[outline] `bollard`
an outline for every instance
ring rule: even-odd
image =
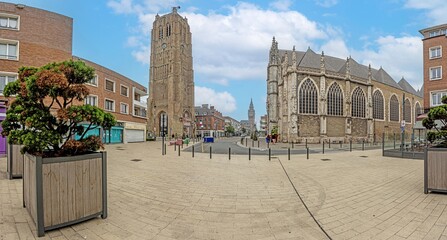
[[[385,144],[385,132],[383,132],[382,137],[382,156],[384,156]]]
[[[249,160],[251,160],[251,148],[247,149],[249,150]]]
[[[350,139],[350,152],[352,152],[352,139]]]
[[[323,140],[322,151],[323,155],[325,152],[324,153],[325,149],[325,142]]]
[[[327,147],[331,148],[331,141],[329,139],[328,144],[329,146]]]
[[[288,160],[290,160],[290,148],[288,148]]]
[[[307,153],[307,159],[309,159],[309,149],[310,148],[306,147]]]
[[[364,151],[364,140],[362,140],[362,151]]]
[[[231,160],[231,148],[229,148],[228,157],[229,160]]]
[[[292,150],[294,147],[294,141],[292,141]]]
[[[210,159],[212,159],[212,146],[210,146]]]
[[[307,148],[308,147],[307,140],[306,138],[305,140],[305,147]]]
[[[257,144],[258,149],[260,145],[259,140],[258,139]]]
[[[269,161],[271,161],[271,149],[269,147]]]
[[[178,152],[178,156],[180,156],[180,147],[179,145]]]
[[[192,158],[194,158],[194,144],[192,147]]]
[[[177,144],[175,142],[174,147],[174,151],[176,151],[176,148]]]
[[[394,145],[394,149],[396,149],[396,140],[395,133],[393,133]]]
[[[182,148],[183,150],[183,144],[184,144],[182,139],[181,149]]]
[[[269,148],[270,139],[267,143],[267,147]]]

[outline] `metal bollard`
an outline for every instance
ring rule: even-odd
[[[309,148],[306,147],[307,153],[307,159],[309,159]]]
[[[249,150],[249,160],[251,160],[251,148],[247,149]]]
[[[194,158],[194,144],[192,147],[192,158]]]
[[[322,151],[323,155],[325,152],[324,153],[325,149],[325,142],[323,140]]]
[[[229,148],[228,157],[229,160],[231,160],[231,148]]]
[[[393,133],[394,145],[394,149],[396,149],[396,138],[395,133]]]
[[[257,144],[258,149],[260,145],[259,140],[258,139]]]
[[[352,152],[352,139],[350,139],[350,152]]]
[[[212,159],[212,146],[210,146],[210,159]]]
[[[288,148],[288,160],[290,160],[290,148]]]
[[[307,139],[305,139],[305,147],[308,148]]]
[[[269,147],[269,161],[271,161],[271,149]]]
[[[177,144],[175,142],[174,147],[174,151],[176,151],[176,148]]]
[[[178,152],[178,156],[180,156],[180,147],[179,145]]]
[[[362,151],[364,151],[364,140],[362,140]]]

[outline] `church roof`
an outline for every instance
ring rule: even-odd
[[[423,96],[415,90],[404,78],[398,83],[381,67],[378,69],[371,68],[371,75],[373,81],[379,82],[392,87],[403,90],[410,93],[419,96]],[[305,52],[303,51],[295,51],[297,60],[298,67],[311,68],[320,68],[321,60],[321,54],[315,53],[312,49],[308,48]],[[331,56],[324,55],[324,62],[326,71],[334,72],[344,74],[346,73],[347,64],[347,60]],[[368,66],[359,63],[350,57],[349,60],[349,64],[350,74],[359,78],[367,80],[368,78]],[[282,50],[280,49],[278,50],[281,62],[285,60],[285,54],[287,53],[288,62],[290,66],[292,63],[292,57],[293,51],[289,50]],[[422,93],[424,91],[419,91]]]
[[[417,91],[406,81],[404,77],[402,77],[402,78],[398,83],[403,90],[407,92],[411,93],[415,95],[418,95]]]

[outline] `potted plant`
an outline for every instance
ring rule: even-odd
[[[442,101],[443,105],[431,108],[427,116],[423,121],[423,126],[432,131],[427,133],[427,139],[433,146],[429,148],[426,148],[424,162],[424,192],[427,193],[430,191],[447,192],[447,96],[443,96]]]
[[[7,84],[4,91],[5,97],[14,96],[14,100],[7,111],[6,118],[2,123],[3,129],[2,135],[7,136],[9,142],[23,145],[22,152],[24,156],[23,189],[23,203],[37,226],[38,236],[43,236],[45,231],[65,226],[99,216],[107,218],[106,167],[106,152],[96,152],[103,147],[101,140],[98,136],[84,137],[89,130],[98,127],[109,129],[116,124],[114,116],[105,112],[97,107],[83,104],[84,97],[90,93],[85,85],[94,75],[94,69],[85,65],[82,61],[71,60],[58,63],[51,63],[39,68],[31,67],[20,67],[18,74],[18,80]],[[74,140],[75,135],[81,136],[79,140]],[[79,123],[89,123],[87,128]]]

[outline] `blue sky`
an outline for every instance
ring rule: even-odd
[[[118,72],[147,87],[148,81],[150,33],[155,14],[164,14],[170,12],[173,6],[181,6],[179,13],[188,18],[193,36],[193,50],[196,93],[195,92],[196,105],[207,103],[214,105],[225,115],[229,115],[239,120],[246,119],[250,99],[253,98],[257,119],[265,113],[266,87],[266,69],[271,39],[275,35],[281,49],[291,49],[295,45],[297,50],[305,51],[309,46],[315,51],[342,58],[350,56],[360,63],[370,64],[377,69],[381,66],[397,80],[404,76],[417,90],[422,84],[422,42],[419,30],[433,25],[447,22],[447,5],[444,0],[298,0],[244,1],[222,0],[24,0],[7,2],[19,3],[59,13],[74,18],[73,54],[95,62]]]

